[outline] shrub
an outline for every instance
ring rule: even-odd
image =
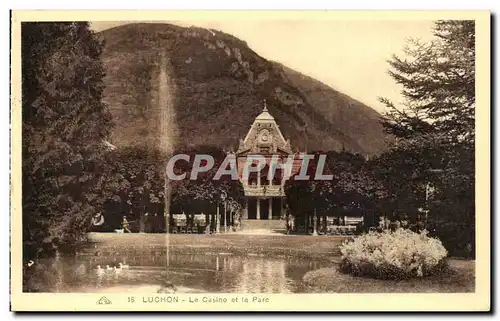
[[[421,277],[433,274],[444,267],[444,259],[447,255],[447,251],[444,247],[439,239],[427,236],[427,231],[416,233],[409,230],[400,228],[395,231],[370,232],[342,244],[340,248],[342,255],[341,271],[357,276],[367,276],[379,279],[405,279],[415,277]]]

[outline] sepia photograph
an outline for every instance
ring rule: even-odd
[[[12,141],[11,220],[12,292],[35,299],[16,303],[19,310],[48,294],[63,298],[83,294],[95,309],[142,308],[153,310],[175,309],[176,304],[190,305],[189,310],[229,309],[239,303],[238,309],[299,310],[301,294],[321,295],[323,307],[330,310],[328,296],[348,300],[352,295],[443,294],[464,295],[463,300],[442,304],[448,310],[461,309],[458,302],[476,303],[474,310],[490,309],[489,111],[489,11],[417,14],[352,13],[287,15],[236,12],[217,15],[161,12],[120,17],[120,13],[51,14],[12,12]],[[53,310],[71,309],[76,297]],[[289,298],[299,305],[279,306]],[[397,309],[388,300],[383,309]]]

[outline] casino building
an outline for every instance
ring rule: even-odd
[[[234,157],[239,178],[244,190],[245,204],[241,212],[239,230],[226,228],[234,224],[234,216],[223,206],[217,207],[216,213],[202,213],[194,214],[195,219],[202,221],[205,227],[205,233],[212,232],[216,233],[225,232],[247,233],[248,231],[259,234],[268,231],[274,232],[285,229],[284,221],[286,200],[285,188],[286,178],[284,174],[286,170],[284,165],[291,166],[290,177],[300,173],[303,153],[294,153],[290,141],[284,137],[275,119],[269,112],[264,102],[264,107],[262,111],[253,121],[245,137],[240,140],[236,152],[229,152],[227,157]],[[317,216],[315,211],[314,215],[308,214],[302,217],[300,222],[295,220],[295,231],[314,235],[331,233],[352,234],[358,223],[363,222],[363,217],[349,217],[342,213],[322,213]],[[172,214],[174,230],[188,232],[187,215],[184,213]],[[249,171],[249,175],[244,175],[244,168],[255,161],[248,158],[258,156],[261,160],[265,159],[265,166],[258,171]],[[274,170],[274,176],[268,177],[270,170],[271,160],[277,161],[277,166]]]
[[[268,178],[269,166],[272,157],[278,157],[278,163],[284,163],[288,160],[289,156],[293,156],[292,175],[300,170],[300,162],[299,155],[293,153],[290,143],[290,140],[285,138],[281,132],[278,125],[264,103],[264,109],[254,120],[246,136],[240,140],[238,149],[235,154],[239,176],[244,189],[246,200],[246,204],[242,218],[246,221],[255,220],[279,220],[284,212],[285,200],[284,185],[285,181],[283,178],[284,169],[276,168],[275,174],[270,181]],[[258,173],[254,172],[250,172],[247,179],[243,179],[243,169],[249,155],[259,155],[266,159],[266,166]]]

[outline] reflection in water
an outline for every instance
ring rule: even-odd
[[[261,258],[242,262],[241,271],[237,276],[234,288],[234,292],[245,293],[287,293],[291,292],[289,281],[286,275],[285,270],[285,261],[272,261]],[[228,258],[232,261],[233,258]]]
[[[26,271],[26,283],[25,291],[42,292],[147,292],[151,293],[224,292],[249,293],[290,293],[307,291],[302,282],[303,275],[308,271],[328,266],[328,262],[315,261],[298,259],[249,256],[186,254],[170,254],[168,267],[165,255],[157,253],[132,253],[118,257],[111,255],[96,257],[89,255],[67,258],[58,257],[51,260],[37,262],[33,268]],[[115,268],[121,262],[131,266],[127,269]],[[98,269],[97,265],[105,268]]]

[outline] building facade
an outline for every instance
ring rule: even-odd
[[[276,168],[275,174],[270,180],[268,176],[269,170],[269,165],[272,157],[278,158],[278,164],[282,164],[288,160],[289,156],[293,156],[292,175],[300,170],[300,160],[299,155],[294,154],[290,144],[290,140],[285,138],[281,132],[278,125],[264,104],[264,110],[256,117],[244,139],[240,139],[238,150],[235,154],[237,161],[238,172],[240,180],[243,186],[246,199],[246,204],[243,215],[243,219],[248,220],[277,220],[281,218],[284,212],[285,200],[284,183],[284,170],[280,168]],[[266,159],[266,166],[257,173],[252,171],[248,176],[248,178],[244,178],[243,171],[245,165],[248,157],[253,155],[259,155]]]

